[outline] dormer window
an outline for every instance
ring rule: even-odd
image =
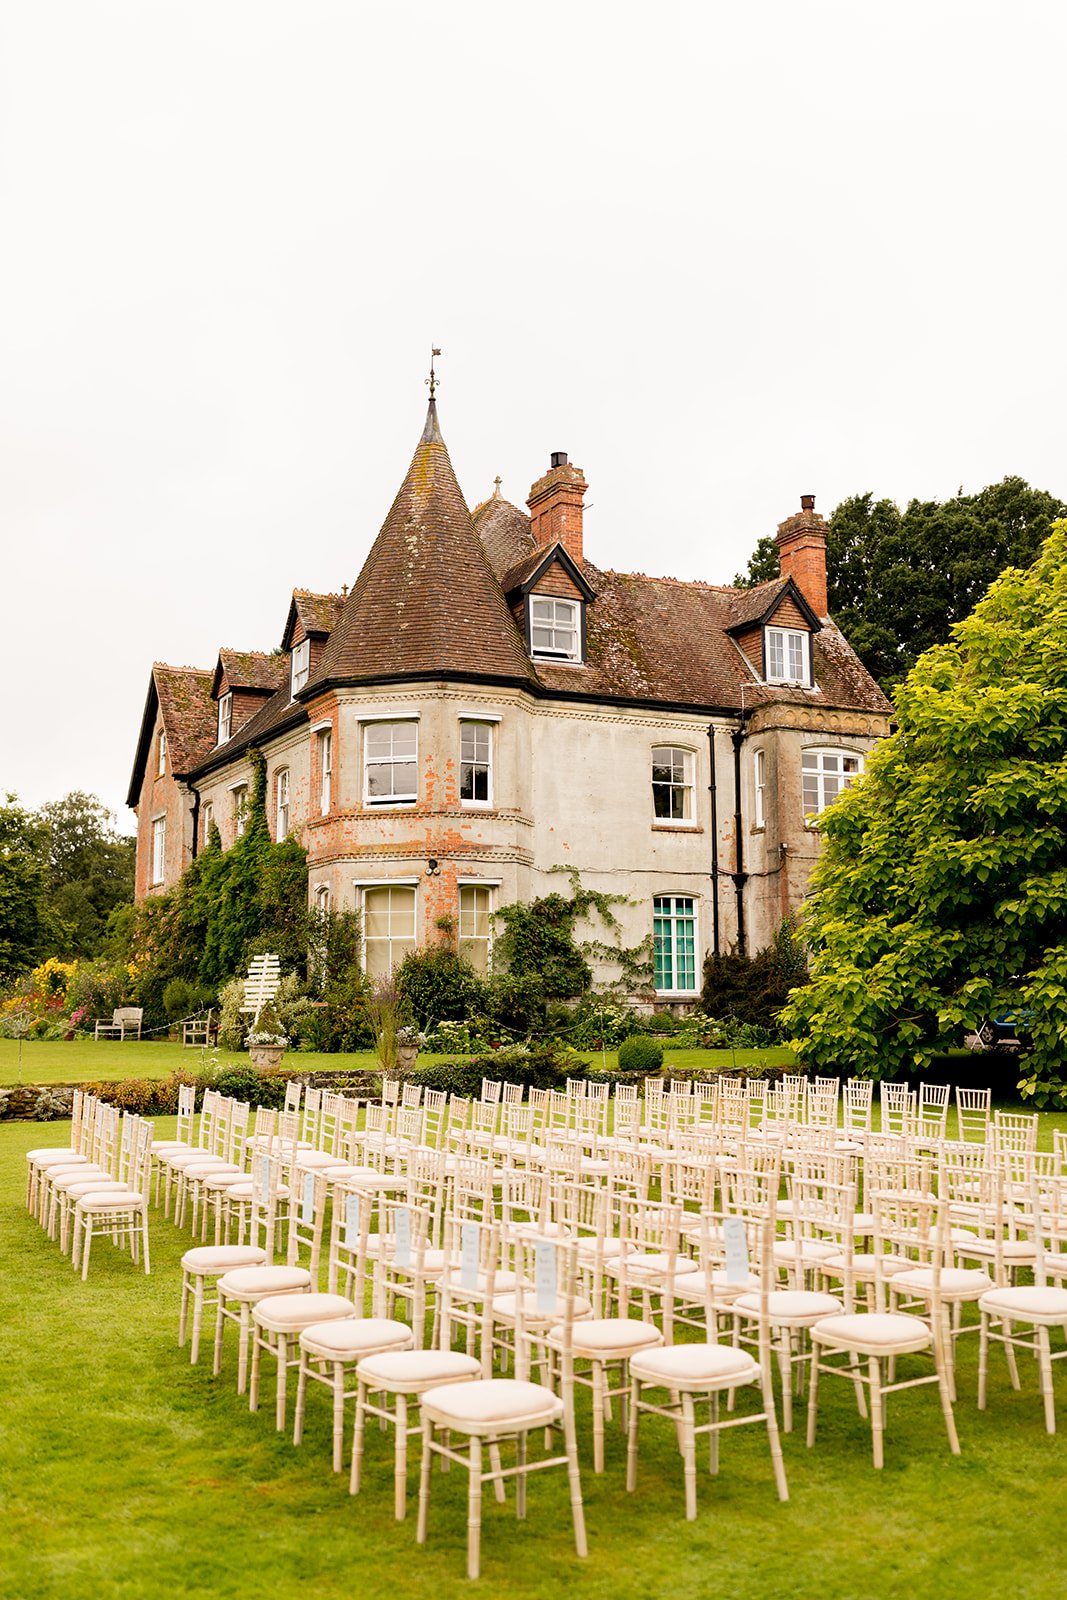
[[[796,684],[811,685],[810,653],[810,634],[804,630],[767,626],[765,630],[765,679],[767,683]]]
[[[299,690],[308,682],[310,665],[310,640],[306,638],[294,646],[291,655],[291,696],[295,697]]]
[[[531,653],[536,659],[581,662],[581,630],[580,601],[532,595],[528,599],[530,610],[530,631]]]
[[[219,698],[218,705],[218,737],[217,742],[220,746],[228,741],[231,737],[232,715],[232,692],[228,692]]]

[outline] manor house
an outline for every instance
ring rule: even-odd
[[[173,886],[216,826],[227,849],[245,828],[255,748],[266,760],[268,816],[274,837],[296,836],[307,849],[312,904],[361,908],[367,971],[388,971],[411,947],[455,936],[477,968],[489,968],[494,907],[567,889],[570,870],[589,888],[623,895],[621,938],[630,946],[653,934],[657,1004],[690,1004],[699,992],[703,955],[733,947],[753,953],[770,941],[782,918],[801,903],[818,847],[816,822],[888,729],[891,707],[827,614],[825,523],[809,495],[779,527],[780,576],[747,589],[616,572],[589,559],[583,537],[584,474],[560,452],[530,490],[526,513],[495,493],[471,513],[456,480],[432,401],[411,465],[351,591],[327,595],[293,591],[278,648],[268,653],[222,649],[212,669],[153,666],[128,797],[138,817],[137,897]]]

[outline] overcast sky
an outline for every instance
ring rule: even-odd
[[[469,504],[487,497],[495,474],[520,505],[554,449],[567,450],[589,479],[586,551],[598,565],[730,582],[757,540],[812,492],[825,513],[848,493],[941,498],[1016,474],[1064,497],[1064,69],[1067,23],[1063,4],[935,0],[728,3],[364,3],[342,0],[8,0],[0,6],[0,494],[5,671],[0,676],[0,785],[33,806],[79,787],[99,794],[132,829],[124,801],[152,659],[213,667],[219,646],[270,649],[279,644],[291,590],[352,584],[422,431],[429,345],[440,344],[441,425]]]

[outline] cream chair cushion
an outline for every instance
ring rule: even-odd
[[[412,1344],[414,1336],[412,1329],[405,1323],[392,1319],[355,1316],[314,1323],[303,1327],[300,1337],[301,1348],[314,1355],[337,1361],[352,1361],[369,1352],[385,1348],[407,1348]]]
[[[316,1322],[356,1316],[357,1312],[353,1303],[340,1295],[314,1292],[306,1295],[282,1294],[268,1296],[257,1303],[253,1310],[253,1317],[257,1324],[275,1331],[284,1332],[302,1329]]]
[[[811,1337],[819,1342],[862,1352],[901,1354],[924,1349],[931,1343],[931,1333],[926,1324],[914,1316],[891,1313],[852,1313],[828,1318],[815,1324],[811,1329]]]
[[[475,1357],[452,1351],[406,1350],[384,1352],[365,1357],[357,1366],[357,1376],[371,1387],[382,1387],[398,1393],[418,1393],[436,1384],[446,1384],[474,1379],[481,1375],[481,1365]]]
[[[820,1291],[798,1290],[773,1290],[768,1295],[767,1313],[770,1322],[786,1326],[806,1327],[819,1320],[843,1309],[841,1301],[834,1296]],[[761,1300],[758,1294],[744,1294],[734,1301],[734,1309],[748,1316],[760,1316]]]
[[[755,1381],[759,1376],[759,1366],[748,1353],[735,1347],[708,1342],[696,1342],[643,1351],[631,1358],[630,1369],[632,1375],[647,1383],[660,1384],[669,1387],[700,1389],[726,1387],[739,1383]]]
[[[982,1311],[1016,1320],[1055,1323],[1067,1321],[1067,1290],[1049,1286],[1004,1286],[992,1289],[981,1297],[979,1307]]]
[[[233,1245],[229,1246],[200,1246],[187,1251],[182,1258],[182,1268],[196,1275],[222,1274],[239,1267],[255,1267],[264,1265],[267,1260],[267,1253],[262,1247]]]
[[[253,1300],[257,1297],[298,1291],[311,1287],[311,1274],[303,1268],[280,1266],[241,1267],[226,1272],[218,1286],[221,1293],[228,1298]]]
[[[469,1434],[519,1431],[542,1426],[557,1420],[563,1414],[563,1402],[551,1391],[539,1385],[517,1379],[483,1379],[467,1383],[448,1384],[425,1391],[421,1399],[424,1412],[441,1425]]]

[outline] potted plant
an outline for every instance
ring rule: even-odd
[[[278,1067],[288,1041],[287,1035],[282,1032],[280,1020],[272,1005],[268,1003],[262,1007],[246,1041],[252,1066],[259,1071]]]
[[[419,1050],[426,1042],[426,1035],[413,1025],[405,1025],[398,1028],[396,1034],[396,1055],[398,1072],[402,1075],[411,1072],[415,1066]]]

